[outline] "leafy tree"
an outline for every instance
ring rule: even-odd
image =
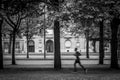
[[[53,14],[55,14],[54,21],[54,69],[58,70],[61,69],[61,56],[60,53],[61,55],[60,50],[60,21],[62,20],[61,17],[63,16],[62,9],[63,9],[62,5],[64,1],[65,0],[50,0],[50,5],[51,3],[52,7],[51,9],[53,10]],[[52,15],[52,14],[51,13],[51,15]]]
[[[39,13],[35,10],[37,9],[35,7],[37,6],[33,6],[34,4],[33,3],[35,2],[30,1],[32,0],[28,1],[23,1],[25,0],[21,1],[23,0],[17,1],[12,0],[10,1],[3,1],[2,7],[2,11],[0,15],[2,15],[2,17],[13,29],[13,35],[12,33],[13,37],[13,42],[12,57],[12,64],[16,64],[15,61],[15,43],[16,35],[19,30],[22,19],[23,19],[28,16],[33,14],[34,13]],[[32,4],[30,3],[32,2]]]
[[[39,29],[42,27],[37,24],[39,23],[37,18],[29,18],[31,17],[24,19],[22,22],[21,28],[19,29],[23,35],[24,36],[26,37],[27,41],[27,58],[29,58],[29,51],[28,44],[30,40],[31,40],[34,35],[38,35],[39,33]]]
[[[118,68],[118,64],[117,53],[117,46],[118,48],[117,43],[117,39],[118,41],[117,37],[119,22],[120,22],[119,18],[120,4],[119,6],[120,2],[120,1],[116,0],[104,0],[106,1],[102,0],[91,0],[93,1],[89,0],[91,1],[87,0],[83,0],[92,7],[91,8],[93,7],[93,9],[95,9],[99,12],[101,13],[97,14],[97,15],[101,17],[101,18],[103,22],[106,18],[110,18],[111,20],[110,25],[111,23],[111,68]],[[102,27],[102,22],[101,25]],[[101,51],[103,51],[102,49]]]
[[[3,36],[2,37],[4,41],[4,37],[6,39],[9,39],[9,48],[8,53],[11,54],[12,44],[12,31],[13,31],[11,27],[4,21],[2,28],[2,34]]]
[[[20,26],[20,24],[23,18],[26,18],[24,17],[31,15],[26,13],[28,12],[32,12],[30,13],[34,12],[38,13],[36,10],[35,5],[36,5],[41,2],[45,2],[45,3],[49,4],[49,2],[47,2],[44,0],[1,0],[0,5],[0,18],[2,19],[1,22],[1,26],[4,19],[13,29],[13,47],[12,52],[13,50],[12,55],[12,64],[15,64],[15,49],[14,51],[15,47],[15,41],[16,33],[20,30],[18,30]],[[1,58],[0,62],[1,60],[0,64],[1,62],[1,67],[3,67],[3,54],[1,50],[0,60]],[[0,48],[2,51],[2,45],[1,43]],[[1,39],[2,39],[2,35],[0,35]],[[2,40],[1,41],[2,44]]]
[[[104,52],[104,39],[103,34],[104,30],[103,32],[104,25],[104,21],[108,18],[110,18],[109,13],[109,12],[111,9],[109,5],[110,4],[112,3],[110,2],[116,2],[113,0],[105,0],[107,1],[99,0],[100,1],[96,0],[75,0],[75,5],[73,2],[72,6],[71,6],[68,8],[72,14],[72,16],[74,19],[75,23],[79,23],[83,25],[82,26],[86,27],[86,22],[89,27],[91,22],[92,22],[92,23],[96,21],[97,21],[97,25],[99,21],[100,33],[100,38],[97,40],[100,40],[100,53],[99,58],[100,56],[99,60],[100,58],[99,63],[102,64],[103,64]],[[87,17],[89,16],[93,17],[92,18],[90,21],[88,17],[88,19],[85,17]],[[90,32],[88,30],[88,28],[86,32]],[[88,54],[88,49],[87,52]],[[81,28],[81,25],[80,26]]]
[[[3,56],[2,43],[2,31],[3,19],[1,15],[0,16],[0,70],[3,69]],[[1,0],[0,3],[0,10],[2,7],[2,1],[4,0]],[[1,9],[0,11],[1,13]]]
[[[61,69],[61,62],[60,49],[60,33],[59,20],[58,22],[59,18],[57,16],[56,19],[54,22],[54,69],[58,70]],[[59,13],[59,0],[54,1],[56,0],[50,2],[56,7],[55,9],[57,10],[58,9],[57,13],[58,11]]]
[[[72,2],[73,4],[70,5],[72,6],[68,7],[69,12],[70,10],[71,16],[71,18],[75,21],[73,22],[79,25],[75,27],[77,28],[75,29],[78,29],[73,31],[76,33],[76,31],[81,33],[82,31],[85,36],[87,44],[86,45],[86,55],[88,59],[89,57],[89,42],[90,32],[91,34],[90,29],[91,29],[93,24],[95,24],[95,20],[94,22],[95,16],[93,15],[97,13],[94,11],[93,13],[93,9],[92,11],[89,6],[85,4],[87,3],[84,2],[84,0],[82,1],[80,0]]]

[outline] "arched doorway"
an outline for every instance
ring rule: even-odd
[[[28,43],[28,51],[31,52],[35,52],[35,45],[33,40],[30,40]]]
[[[47,52],[53,52],[53,41],[52,40],[48,40],[46,43],[46,48]]]

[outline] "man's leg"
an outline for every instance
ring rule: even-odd
[[[85,68],[84,67],[81,63],[80,61],[79,64],[81,67],[85,72],[86,73],[87,73],[87,69]]]
[[[77,71],[76,66],[76,60],[74,63],[74,71],[76,72]]]
[[[79,62],[79,64],[83,70],[85,70],[84,66],[80,63],[82,62]]]

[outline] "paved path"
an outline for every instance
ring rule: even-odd
[[[63,68],[61,70],[57,70],[57,71],[53,69],[53,65],[49,65],[45,64],[47,65],[7,65],[3,66],[6,68],[4,70],[0,70],[0,80],[120,80],[120,69],[114,70],[116,69],[111,69],[110,70],[109,65],[96,65],[98,64],[90,65],[91,64],[87,65],[83,65],[88,69],[88,71],[86,75],[83,70],[80,67],[77,72],[74,72],[73,69],[73,65],[63,65]]]
[[[34,65],[35,64],[31,65],[33,64],[29,65],[23,65],[25,64],[21,65],[23,64],[14,65],[8,64],[9,65],[4,65],[5,68],[54,68],[54,65],[52,64],[48,64]],[[97,64],[83,64],[84,67],[89,68],[100,68],[98,69],[106,68],[110,68],[110,65],[108,64],[101,65]],[[73,68],[74,67],[73,64],[64,64],[63,63],[62,68]],[[78,64],[77,66],[79,68],[80,68]]]

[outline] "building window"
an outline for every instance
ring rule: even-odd
[[[53,52],[53,41],[52,40],[48,40],[46,43],[46,48],[47,52]]]
[[[4,42],[4,49],[8,49],[9,45],[9,43],[8,42]]]
[[[35,44],[33,40],[30,40],[28,44],[28,51],[31,52],[35,52]]]
[[[34,41],[30,40],[29,42],[29,46],[34,46]]]
[[[22,42],[22,51],[24,51],[24,42]]]
[[[16,49],[20,49],[20,42],[16,42],[15,47]]]
[[[65,42],[65,46],[66,48],[70,48],[72,45],[71,41],[70,40],[66,40]]]

